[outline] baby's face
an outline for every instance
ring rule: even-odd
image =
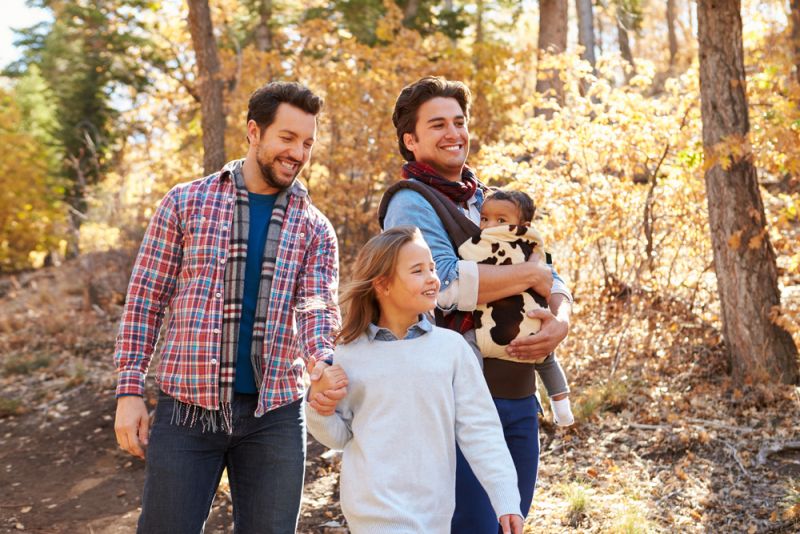
[[[480,219],[480,228],[482,229],[505,225],[521,225],[519,210],[516,204],[508,200],[490,200],[484,202],[481,212]]]

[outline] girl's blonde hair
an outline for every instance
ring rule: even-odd
[[[382,279],[388,280],[394,275],[401,246],[416,240],[424,241],[422,234],[415,226],[405,225],[392,228],[370,239],[359,252],[355,260],[351,281],[342,287],[340,294],[340,304],[343,310],[343,325],[336,338],[336,343],[350,343],[366,331],[370,323],[377,323],[380,316],[380,309],[375,289],[375,283]]]

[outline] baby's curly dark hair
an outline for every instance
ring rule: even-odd
[[[531,197],[526,193],[522,191],[505,189],[492,189],[486,196],[485,201],[494,200],[509,201],[516,205],[520,213],[520,221],[523,225],[532,223],[535,212],[535,205]]]

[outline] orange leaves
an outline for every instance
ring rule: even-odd
[[[761,248],[762,244],[767,233],[767,229],[765,227],[761,232],[751,237],[748,243],[748,248],[751,250],[756,250]]]
[[[728,241],[728,245],[731,249],[736,250],[741,246],[741,238],[744,230],[739,230],[730,235]]]
[[[744,159],[751,159],[753,154],[753,148],[747,135],[731,135],[724,138],[718,143],[710,147],[706,147],[705,161],[703,167],[704,172],[706,172],[715,166],[719,164],[723,170],[730,170],[731,166]]]
[[[757,250],[762,246],[767,235],[767,228],[761,228],[763,229],[749,238],[747,242],[747,248],[750,250]],[[732,233],[728,239],[727,243],[729,247],[734,250],[738,250],[742,245],[742,238],[745,231],[741,229]]]

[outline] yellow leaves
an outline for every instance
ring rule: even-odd
[[[724,138],[718,143],[710,147],[706,147],[705,161],[703,167],[704,173],[719,164],[726,171],[739,161],[752,158],[752,147],[748,138],[745,136],[734,134]]]

